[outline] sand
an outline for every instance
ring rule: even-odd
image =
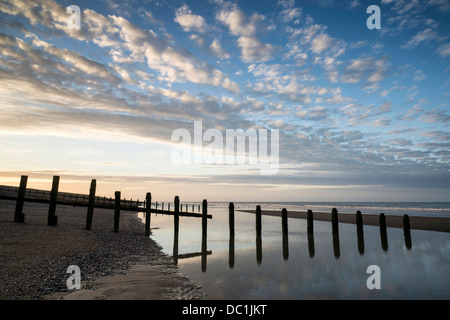
[[[436,231],[445,232],[450,232],[450,218],[440,217],[429,217],[409,216],[411,229]],[[403,216],[390,215],[386,215],[386,227],[403,228]],[[379,226],[379,215],[363,214],[363,224],[368,225]],[[349,223],[356,224],[355,214],[339,213],[338,218],[339,223]],[[331,221],[331,213],[321,212],[313,212],[314,220],[321,221]],[[307,213],[302,211],[288,211],[288,217],[292,218],[306,219]],[[260,212],[264,215],[277,216],[281,216],[281,211],[263,210]],[[238,210],[244,212],[255,213],[255,210]]]
[[[172,258],[163,253],[161,248],[151,237],[146,237],[144,225],[133,212],[121,212],[119,233],[113,232],[113,210],[95,209],[91,231],[85,230],[86,208],[63,206],[57,206],[58,227],[47,226],[48,205],[24,203],[25,223],[13,223],[15,201],[0,200],[0,300],[76,299],[81,300],[101,299],[124,300],[134,299],[159,300],[180,300],[203,299],[205,295],[199,286],[180,273]],[[81,289],[68,290],[66,281],[70,277],[66,269],[71,265],[79,266],[81,273]]]

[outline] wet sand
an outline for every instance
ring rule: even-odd
[[[445,232],[450,232],[450,218],[409,216],[411,229],[436,231]],[[386,227],[403,228],[403,216],[391,215],[386,215]],[[363,214],[363,224],[366,225],[379,226],[379,215]],[[356,224],[355,214],[339,213],[338,218],[339,223],[349,223]],[[321,212],[313,212],[314,220],[321,221],[331,221],[331,213]],[[288,211],[288,217],[291,218],[306,219],[307,215],[307,212],[299,211]],[[263,215],[276,216],[281,217],[281,211],[265,210],[260,211]],[[255,210],[236,210],[251,213],[255,213]]]

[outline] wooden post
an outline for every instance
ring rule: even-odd
[[[382,247],[384,251],[387,251],[388,249],[387,230],[386,227],[386,218],[384,214],[385,213],[380,213],[379,219],[380,229],[380,234]]]
[[[202,255],[201,264],[202,272],[206,272],[207,251],[207,201],[205,198],[202,203]],[[187,209],[187,204],[186,206],[186,211]]]
[[[284,260],[288,260],[289,255],[288,236],[288,214],[286,209],[284,208],[283,207],[281,215],[282,219],[282,244],[283,256]]]
[[[234,225],[234,203],[230,202],[229,205],[229,224],[230,236],[234,236],[235,232]]]
[[[288,214],[286,209],[284,208],[283,207],[281,215],[282,219],[282,232],[283,234],[287,234],[288,232]]]
[[[412,246],[410,228],[410,222],[409,217],[406,213],[403,217],[403,227],[405,243],[406,247],[408,250],[411,249]]]
[[[356,216],[356,222],[357,230],[358,234],[359,232],[363,232],[363,220],[362,216],[361,211],[357,211]]]
[[[58,195],[59,180],[60,178],[59,176],[55,176],[53,177],[52,188],[50,194],[50,202],[48,214],[48,220],[47,225],[52,226],[57,226],[58,219],[55,213],[56,213],[56,207]]]
[[[202,205],[202,234],[205,238],[207,235],[207,201],[208,200],[204,199]]]
[[[257,235],[261,235],[262,226],[261,217],[261,209],[260,205],[257,205],[256,210],[256,233]]]
[[[364,250],[365,244],[364,244],[363,225],[363,218],[361,212],[362,211],[357,211],[356,216],[357,236],[358,250],[360,254],[364,254]]]
[[[312,210],[308,210],[307,213],[307,233],[313,233],[313,214]]]
[[[17,197],[16,205],[15,209],[14,222],[23,223],[25,218],[23,211],[26,188],[28,176],[22,175],[21,177],[20,184]]]
[[[170,211],[170,201],[168,204],[168,211]]]
[[[149,191],[146,195],[145,212],[145,234],[146,236],[150,236],[151,211],[151,194]]]
[[[114,222],[114,232],[119,232],[120,213],[121,201],[121,193],[120,191],[116,191],[115,194],[115,203]]]
[[[179,211],[180,207],[179,198],[178,196],[175,196],[174,203],[175,208],[174,209],[174,231],[177,235],[179,231]]]
[[[336,208],[333,208],[332,211],[332,232],[334,233],[338,233],[339,230],[338,225],[338,212]]]
[[[96,187],[96,180],[94,179],[92,179],[90,188],[88,206],[87,213],[86,226],[86,230],[91,230],[93,216],[94,208],[95,197]]]

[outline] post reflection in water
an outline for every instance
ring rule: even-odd
[[[197,252],[184,254],[179,255],[179,239],[178,222],[174,230],[173,255],[174,263],[177,264],[179,259],[201,256],[201,268],[202,272],[206,272],[207,268],[207,256],[212,254],[211,250],[207,251],[207,233],[205,227],[202,233],[201,252]],[[229,209],[229,243],[228,264],[230,269],[234,269],[235,265],[235,238],[234,205],[230,202]],[[287,261],[289,258],[289,246],[288,215],[287,210],[284,208],[281,213],[282,252],[283,259]],[[255,228],[256,234],[256,261],[259,266],[262,262],[262,229],[261,208],[257,205],[256,212]],[[340,259],[341,254],[340,247],[339,229],[337,220],[338,218],[337,210],[332,210],[332,231],[333,251],[335,259]],[[315,255],[315,247],[313,221],[313,212],[308,209],[307,218],[307,241],[309,257],[314,259]],[[364,255],[365,251],[365,247],[363,223],[363,217],[360,211],[356,211],[356,224],[357,249],[360,255]],[[383,251],[388,251],[388,246],[386,217],[382,212],[379,216],[379,222],[381,246]],[[403,230],[405,246],[409,251],[412,247],[411,234],[408,214],[403,216]]]
[[[235,236],[230,234],[229,245],[229,268],[232,269],[233,269],[235,262]]]
[[[339,234],[338,232],[334,232],[332,235],[333,237],[333,249],[335,258],[338,259],[340,258],[340,249]]]
[[[308,247],[309,257],[312,258],[315,256],[315,249],[314,240],[314,236],[312,232],[308,232]]]
[[[203,200],[202,206],[203,210],[202,215],[202,233],[201,252],[197,252],[184,254],[180,255],[178,252],[179,238],[179,201],[178,197],[175,197],[174,227],[174,232],[173,255],[173,260],[176,265],[178,264],[178,259],[189,258],[199,256],[201,256],[201,268],[202,272],[206,272],[207,268],[207,255],[211,255],[213,251],[207,249],[207,201]]]

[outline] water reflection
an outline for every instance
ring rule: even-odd
[[[207,250],[207,234],[205,229],[202,233],[201,251],[190,253],[180,255],[178,251],[179,243],[179,233],[178,222],[174,226],[173,249],[173,255],[174,263],[178,265],[178,259],[189,258],[197,256],[201,256],[201,268],[202,272],[206,272],[207,268],[207,256],[212,254],[212,250]],[[228,263],[229,269],[235,268],[235,235],[234,206],[231,202],[229,208],[229,219]],[[261,212],[259,205],[256,209],[255,230],[256,235],[255,239],[256,247],[256,261],[259,266],[262,262],[262,244],[263,240]],[[338,225],[338,212],[334,209],[331,214],[332,236],[332,246],[335,259],[340,259],[341,254],[339,228]],[[286,262],[289,258],[289,243],[288,218],[286,209],[283,208],[281,218],[282,257]],[[313,216],[313,212],[308,209],[307,218],[307,245],[309,257],[314,258],[316,253],[314,237]],[[363,220],[361,212],[357,211],[355,216],[356,220],[356,229],[357,249],[360,255],[364,255],[365,251]],[[379,216],[379,232],[381,243],[381,247],[384,252],[388,252],[388,240],[385,214],[381,213]],[[408,215],[404,215],[403,220],[403,230],[405,246],[410,251],[412,246],[411,234]]]
[[[315,249],[314,240],[314,236],[312,232],[308,232],[308,247],[309,257],[312,258],[315,256]]]
[[[258,265],[260,265],[262,261],[262,237],[260,233],[259,232],[256,236],[256,260]]]
[[[155,230],[155,240],[160,243],[164,241],[161,236],[168,235],[165,248],[174,249],[174,260],[180,265],[180,271],[202,286],[210,299],[263,299],[354,298],[358,299],[401,298],[448,298],[450,293],[444,284],[446,279],[450,253],[450,239],[447,234],[429,231],[410,230],[405,222],[403,230],[395,228],[387,228],[385,236],[389,241],[389,246],[380,245],[383,228],[356,223],[356,227],[346,223],[341,223],[337,233],[333,234],[331,222],[317,221],[307,229],[307,220],[289,219],[288,231],[283,233],[283,223],[281,217],[271,217],[263,216],[261,234],[257,234],[255,214],[239,213],[234,217],[234,211],[225,206],[219,213],[214,212],[214,218],[209,226],[211,230],[207,237],[208,252],[205,239],[200,238],[200,225],[198,219],[187,219],[180,223],[180,237],[176,236],[173,231],[173,218],[168,218],[164,228]],[[377,291],[366,289],[367,275],[365,271],[370,264],[379,265],[382,271],[382,290]],[[409,280],[419,275],[423,280],[420,285]],[[411,233],[415,240],[413,249],[411,238]],[[189,254],[179,254],[178,250],[182,252],[194,252]],[[440,261],[431,266],[429,261]],[[230,216],[236,219],[230,224]]]
[[[229,268],[232,269],[233,269],[235,262],[235,238],[234,234],[230,234],[229,243],[229,260],[228,258],[229,264]]]
[[[202,237],[201,250],[200,252],[196,252],[181,254],[180,255],[178,251],[179,245],[179,229],[174,227],[173,248],[172,255],[174,264],[178,265],[178,259],[185,259],[194,257],[201,256],[201,268],[202,272],[206,272],[207,268],[207,256],[212,254],[212,250],[207,250],[207,236],[205,232],[203,232]],[[233,264],[234,265],[234,260]]]

